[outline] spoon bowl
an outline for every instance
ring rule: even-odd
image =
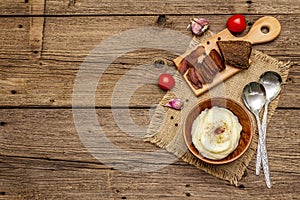
[[[243,94],[242,98],[247,108],[256,115],[260,112],[263,106],[265,105],[266,101],[266,92],[264,87],[262,84],[255,82],[251,82],[244,87]]]
[[[282,80],[281,76],[277,73],[273,71],[267,71],[260,76],[259,83],[261,83],[264,87],[266,91],[266,99],[267,101],[271,101],[275,99],[277,97],[281,90],[281,86]]]

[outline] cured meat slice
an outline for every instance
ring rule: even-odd
[[[209,54],[209,55],[214,62],[218,68],[219,71],[223,71],[225,68],[226,67],[224,63],[223,59],[219,53],[214,49],[212,49]]]

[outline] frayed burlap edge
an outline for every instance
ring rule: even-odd
[[[157,108],[150,122],[145,141],[152,143],[164,149],[180,158],[184,161],[220,179],[229,181],[229,183],[237,186],[239,181],[243,176],[257,148],[257,143],[258,137],[257,132],[253,135],[253,139],[249,148],[239,159],[231,163],[223,165],[213,165],[203,162],[190,153],[184,141],[182,130],[183,122],[188,111],[198,102],[204,98],[210,97],[206,93],[197,98],[188,87],[180,74],[177,71],[174,76],[176,82],[176,86],[164,96]],[[261,67],[267,66],[264,71],[272,70],[278,72],[281,76],[284,83],[286,81],[289,71],[290,63],[284,63],[259,51],[253,50],[251,57],[253,61],[253,65],[257,66],[261,65]],[[175,110],[165,107],[167,102],[174,97],[180,98],[186,101],[183,109],[180,111]],[[280,98],[279,95],[275,100],[270,103],[268,115],[268,124],[276,109]],[[246,75],[248,82],[257,81],[260,74],[253,74],[250,76],[244,74],[250,72],[250,68],[248,71],[241,72],[234,77],[236,78],[240,75],[244,80]],[[229,91],[229,94],[226,90],[224,96],[230,97],[230,90],[234,86],[229,82],[235,82],[233,81],[225,81],[225,85]],[[240,102],[242,102],[241,98],[234,98]],[[242,96],[239,94],[234,94],[235,97]],[[217,91],[219,89],[212,89]]]

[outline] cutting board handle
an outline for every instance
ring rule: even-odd
[[[270,16],[266,16],[257,20],[252,26],[250,30],[246,36],[242,37],[242,39],[250,42],[253,44],[257,44],[262,43],[269,42],[273,40],[280,34],[281,28],[280,22],[275,18]],[[263,32],[264,29],[268,31],[267,32]]]

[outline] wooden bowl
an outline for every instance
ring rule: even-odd
[[[186,144],[187,144],[188,148],[194,156],[207,163],[212,164],[224,164],[229,163],[239,158],[249,147],[255,130],[255,126],[252,118],[249,112],[246,108],[236,101],[228,98],[218,97],[214,98],[208,99],[202,101],[193,107],[189,112],[184,122],[183,132]],[[195,119],[201,112],[207,108],[212,108],[210,107],[216,106],[226,108],[233,112],[237,116],[239,121],[242,126],[241,136],[239,142],[238,146],[233,152],[223,159],[219,160],[213,160],[203,157],[198,151],[195,147],[192,142],[192,137],[191,133],[192,125]]]

